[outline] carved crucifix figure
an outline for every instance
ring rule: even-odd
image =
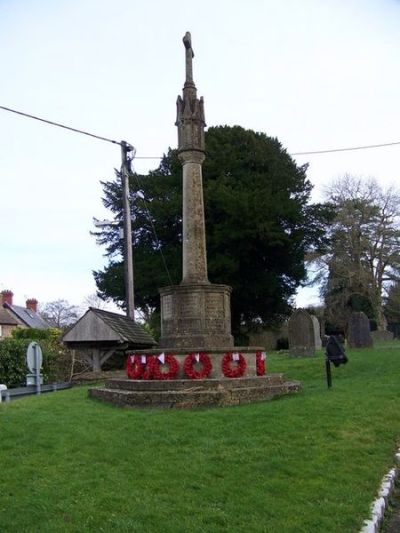
[[[191,35],[190,32],[186,32],[185,36],[183,37],[183,41],[186,51],[186,82],[193,83],[193,75],[192,58],[194,57],[194,53],[192,47],[191,39]]]

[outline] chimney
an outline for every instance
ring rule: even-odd
[[[35,298],[31,298],[31,299],[26,300],[26,309],[28,309],[36,313],[37,313],[37,310],[38,302]]]
[[[8,290],[3,290],[2,293],[2,297],[3,303],[6,303],[10,305],[13,305],[13,297],[14,295],[12,291]]]

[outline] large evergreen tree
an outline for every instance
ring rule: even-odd
[[[291,309],[292,298],[297,288],[306,278],[304,258],[306,253],[324,245],[324,206],[308,204],[312,187],[306,176],[306,166],[298,167],[276,139],[238,127],[211,127],[206,133],[207,156],[203,166],[203,171],[209,279],[213,283],[224,283],[232,286],[232,331],[237,335],[241,327],[272,323],[287,315]],[[157,169],[146,176],[133,176],[130,184],[133,195],[137,190],[143,191],[147,203],[138,198],[133,202],[133,234],[136,304],[147,316],[159,308],[158,287],[181,281],[181,168],[176,151],[170,150]],[[94,273],[99,293],[116,301],[123,302],[123,271],[120,256],[122,242],[118,238],[117,227],[111,227],[96,235],[100,244],[106,245],[110,263],[105,269]],[[121,220],[121,190],[118,180],[104,183],[104,205],[112,210],[117,220]],[[169,268],[169,276],[165,270],[164,261]]]

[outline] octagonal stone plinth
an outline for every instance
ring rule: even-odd
[[[208,378],[202,379],[188,379],[184,372],[184,361],[188,353],[197,351],[193,348],[186,350],[174,350],[170,352],[178,362],[179,369],[176,379],[156,380],[109,379],[103,387],[89,389],[89,396],[121,406],[131,407],[170,408],[190,408],[224,406],[268,400],[284,395],[299,392],[301,385],[298,381],[285,381],[283,374],[273,373],[257,376],[256,355],[263,348],[255,347],[236,347],[232,349],[208,350],[207,354],[212,362],[212,370]],[[225,377],[222,371],[222,360],[225,352],[240,352],[246,361],[246,369],[243,376],[239,378],[231,378]],[[159,355],[160,351],[143,350],[135,355]],[[268,359],[266,365],[266,372],[268,372]]]
[[[301,385],[298,381],[285,381],[282,374],[268,374],[270,375],[247,378],[225,379],[148,381],[132,380],[110,380],[101,388],[89,388],[90,397],[123,407],[158,408],[184,408],[188,409],[210,407],[221,407],[269,400],[281,396],[299,392]]]

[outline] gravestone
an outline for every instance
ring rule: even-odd
[[[373,340],[370,331],[370,326],[368,317],[362,312],[353,312],[350,317],[348,324],[348,334],[347,343],[350,348],[365,348],[373,346]]]
[[[322,344],[320,328],[320,324],[318,319],[315,315],[311,315],[311,317],[313,324],[314,331],[315,345],[315,349],[317,350],[321,350],[322,348]]]
[[[303,309],[297,309],[291,316],[288,323],[288,328],[289,350],[291,356],[314,356],[316,347],[315,336],[315,327],[311,315]]]

